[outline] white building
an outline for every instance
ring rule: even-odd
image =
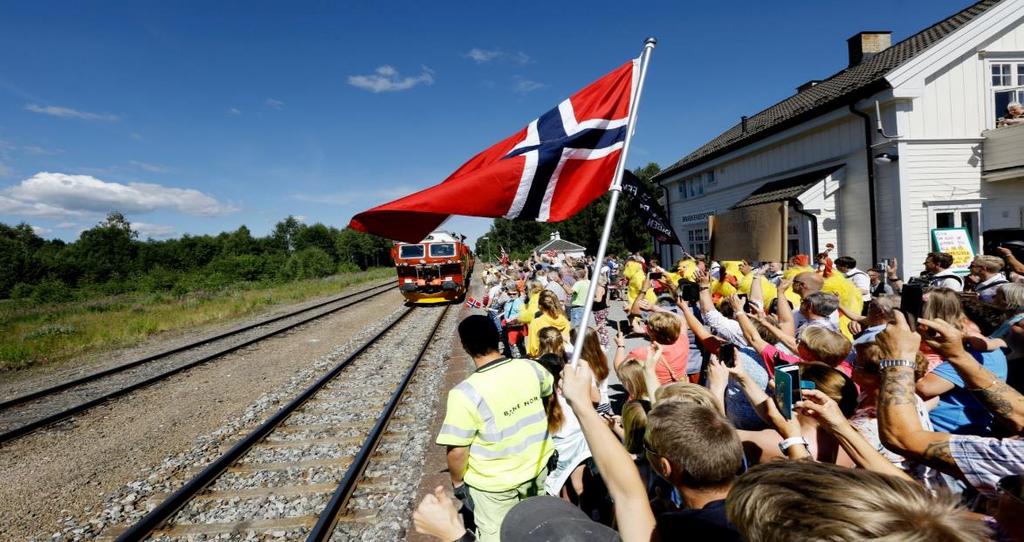
[[[560,233],[556,230],[551,233],[548,241],[534,248],[534,251],[539,254],[544,254],[550,251],[569,257],[576,258],[581,258],[585,257],[585,247],[569,241],[560,238]]]
[[[1024,0],[984,0],[892,46],[889,32],[863,32],[849,39],[849,65],[832,76],[800,85],[796,94],[742,121],[658,174],[654,179],[667,189],[670,218],[688,253],[707,252],[707,215],[746,205],[776,201],[790,201],[790,253],[815,253],[833,242],[839,255],[852,255],[863,269],[882,258],[898,258],[904,275],[918,274],[931,247],[930,228],[966,227],[979,250],[986,230],[998,228],[1024,228],[1024,125],[994,129],[1008,102],[1024,98]],[[662,261],[671,261],[681,255],[680,247],[661,247]]]

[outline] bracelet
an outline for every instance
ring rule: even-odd
[[[801,436],[795,437],[788,438],[784,440],[779,443],[779,448],[782,453],[786,454],[789,448],[794,445],[801,444],[806,447],[809,447],[809,444],[805,438]]]
[[[617,345],[616,348],[619,349],[619,348],[624,349],[626,348],[625,345]]]
[[[710,287],[708,286],[701,286],[700,289],[700,291],[706,290],[710,290]]]
[[[884,359],[879,361],[879,366],[880,370],[883,370],[896,367],[906,367],[916,369],[916,360],[898,359]]]

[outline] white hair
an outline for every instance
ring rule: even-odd
[[[1007,104],[1007,109],[1009,109],[1013,107],[1022,107],[1022,106],[1021,102],[1016,101],[1012,101]]]

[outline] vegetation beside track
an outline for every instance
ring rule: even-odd
[[[9,371],[47,364],[61,363],[78,356],[130,345],[161,332],[187,329],[206,324],[211,324],[260,312],[274,305],[292,303],[335,294],[349,286],[393,277],[394,269],[387,267],[283,283],[269,282],[243,282],[217,289],[199,290],[177,295],[172,292],[132,292],[80,301],[52,303],[38,303],[29,299],[12,299],[0,301],[0,378]]]

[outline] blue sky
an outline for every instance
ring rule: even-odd
[[[964,0],[865,0],[857,2],[819,1],[763,2],[516,2],[490,8],[476,2],[130,2],[8,3],[0,20],[0,223],[30,222],[41,235],[71,240],[110,210],[121,209],[145,236],[159,238],[233,230],[243,223],[260,236],[289,214],[340,227],[359,211],[441,181],[469,157],[514,132],[570,94],[638,53],[646,36],[657,38],[628,167],[654,161],[665,167],[736,122],[788,96],[804,81],[830,75],[846,66],[846,39],[861,30],[892,30],[897,41],[969,5]],[[487,219],[452,218],[446,226],[476,238],[490,226]]]

